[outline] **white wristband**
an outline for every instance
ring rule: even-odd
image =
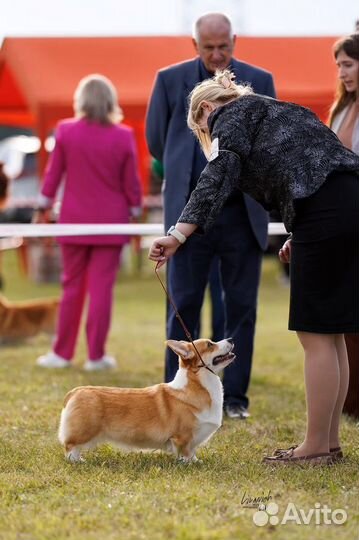
[[[167,231],[167,235],[170,235],[174,237],[182,244],[187,240],[187,237],[183,234],[177,229],[176,230],[175,226],[171,226],[169,230]]]

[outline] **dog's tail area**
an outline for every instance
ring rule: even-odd
[[[63,406],[64,409],[67,405],[69,401],[74,395],[81,387],[76,387],[67,393],[64,399]]]
[[[58,438],[59,442],[63,445],[65,445],[66,437],[66,428],[67,420],[66,418],[68,411],[66,411],[66,408],[63,408],[61,414],[59,427],[58,432]]]
[[[78,388],[75,388],[67,393],[64,399],[63,408],[61,414],[58,432],[58,438],[61,444],[65,446],[68,436],[68,423],[69,417],[71,413],[71,405],[70,401],[73,396],[77,392]]]

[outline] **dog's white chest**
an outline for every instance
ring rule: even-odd
[[[207,377],[205,386],[209,393],[211,398],[211,406],[196,415],[198,422],[195,438],[195,446],[201,445],[208,441],[211,437],[219,428],[222,424],[223,410],[223,390],[221,382],[219,378],[212,375],[212,380]]]
[[[205,373],[202,381],[205,387],[210,394],[211,402],[211,406],[200,413],[196,415],[200,423],[208,423],[215,424],[219,427],[222,423],[223,411],[223,389],[222,384],[219,377],[209,374]]]

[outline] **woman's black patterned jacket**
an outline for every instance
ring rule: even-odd
[[[333,132],[318,120],[313,112],[303,107],[254,94],[250,94],[215,110],[210,116],[208,121],[212,142],[212,152],[211,159],[202,173],[199,181],[178,221],[192,223],[204,230],[208,229],[214,222],[226,200],[236,189],[240,189],[250,195],[268,210],[277,209],[280,213],[287,230],[292,231],[295,217],[294,200],[312,195],[325,181],[329,173],[335,170],[341,171],[346,170],[359,172],[359,157],[344,147]]]

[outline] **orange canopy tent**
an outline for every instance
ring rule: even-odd
[[[139,149],[142,176],[146,185],[148,176],[149,158],[144,135],[144,119],[147,104],[156,71],[164,66],[190,58],[195,55],[190,38],[186,37],[151,37],[35,38],[5,38],[0,53],[0,125],[32,127],[43,142],[59,119],[72,115],[72,96],[79,79],[91,73],[101,73],[110,78],[118,89],[120,102],[125,114],[125,122],[134,128]],[[331,51],[335,37],[301,38],[262,38],[247,37],[236,39],[235,57],[269,70],[273,73],[279,98],[292,101],[312,108],[322,120],[326,119],[335,88],[336,70]],[[40,155],[40,170],[42,171],[47,158],[43,143]]]

